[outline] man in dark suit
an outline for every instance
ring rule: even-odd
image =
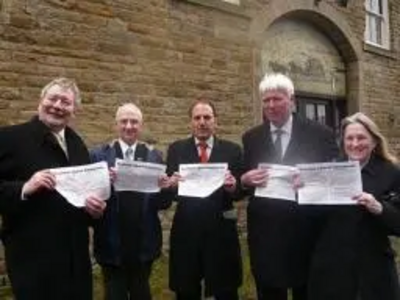
[[[127,300],[131,299],[150,300],[151,296],[149,281],[153,262],[161,254],[162,238],[162,232],[158,212],[169,207],[172,198],[166,192],[152,193],[144,193],[129,191],[123,191],[117,192],[113,191],[103,218],[98,220],[94,227],[94,252],[97,262],[101,265],[103,273],[107,300]],[[138,140],[143,127],[143,119],[141,110],[131,102],[119,107],[116,113],[116,129],[119,139],[109,144],[101,145],[91,151],[92,162],[106,161],[112,171],[117,158],[121,159],[151,162],[156,163],[162,163],[161,153]],[[168,187],[168,179],[166,175],[159,178],[159,187],[164,188]]]
[[[229,171],[225,177],[224,185],[208,197],[202,198],[177,196],[177,206],[171,231],[170,244],[170,288],[175,291],[178,300],[194,300],[201,299],[202,292],[201,281],[204,280],[206,296],[212,295],[218,300],[238,300],[237,288],[241,285],[242,277],[240,250],[236,225],[236,217],[232,202],[238,198],[237,187],[237,179],[240,175],[242,167],[242,159],[240,147],[236,144],[215,137],[216,124],[216,112],[212,103],[205,99],[200,99],[191,106],[189,113],[191,119],[192,137],[177,141],[169,146],[167,161],[167,174],[172,175],[172,180],[180,177],[176,174],[180,164],[201,163],[228,163]]]
[[[314,220],[318,216],[318,211],[311,207],[300,207],[296,202],[274,199],[254,197],[254,188],[268,183],[268,171],[258,169],[258,163],[269,163],[289,165],[300,163],[327,162],[335,158],[337,154],[337,147],[334,135],[328,128],[315,122],[301,118],[292,112],[294,107],[294,89],[292,81],[286,76],[279,74],[267,74],[261,82],[259,87],[263,106],[264,123],[251,129],[243,135],[244,158],[246,173],[242,175],[241,180],[242,185],[251,195],[248,207],[248,239],[252,270],[257,286],[258,298],[262,300],[287,300],[287,289],[292,288],[293,300],[307,300],[306,284],[313,251],[318,235]]]
[[[5,247],[5,259],[15,298],[19,300],[68,300],[72,299],[87,300],[92,299],[92,282],[88,243],[88,227],[90,220],[88,213],[96,217],[100,217],[105,207],[105,202],[93,197],[87,198],[85,208],[77,208],[68,203],[55,189],[55,178],[47,169],[86,164],[90,162],[88,152],[82,140],[68,125],[80,101],[79,90],[73,81],[60,77],[48,84],[42,91],[38,109],[38,115],[27,123],[0,128],[0,212],[3,218],[1,237]]]

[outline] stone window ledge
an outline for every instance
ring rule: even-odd
[[[236,4],[219,0],[179,0],[182,1],[211,8],[215,9],[231,14],[246,18],[250,18],[250,16],[246,10],[239,4]]]
[[[364,48],[363,46],[364,51],[374,54],[386,57],[392,59],[396,59],[396,57],[395,53],[391,50],[383,48],[379,46],[367,43],[364,43]]]

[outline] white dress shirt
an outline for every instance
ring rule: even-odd
[[[207,140],[205,142],[207,145],[207,154],[208,158],[210,157],[212,150],[214,142],[214,137],[212,136]],[[201,141],[196,138],[195,139],[195,143],[198,153],[199,157],[200,155],[200,149],[199,144],[203,142]]]
[[[137,145],[137,142],[130,146],[121,139],[119,139],[118,142],[119,142],[124,159],[128,159],[130,158],[126,157],[126,153],[129,147],[130,148],[132,149],[132,158],[136,157],[135,156],[136,149]]]

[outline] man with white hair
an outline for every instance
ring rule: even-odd
[[[254,197],[254,191],[256,187],[268,184],[268,171],[258,169],[258,163],[266,163],[292,165],[303,163],[324,162],[333,160],[337,155],[338,150],[333,132],[324,126],[316,122],[304,119],[293,113],[294,105],[294,87],[292,82],[287,76],[280,74],[267,74],[262,80],[259,87],[263,110],[263,124],[252,128],[243,135],[244,157],[246,171],[241,178],[242,187],[246,188],[250,196],[248,211],[248,239],[252,270],[257,286],[258,300],[286,300],[288,289],[292,289],[293,300],[307,300],[307,279],[313,250],[317,237],[317,229],[313,226],[316,213],[312,208],[301,207],[295,202],[276,199]]]
[[[134,299],[147,300],[151,299],[149,280],[152,264],[161,253],[162,235],[160,221],[158,215],[159,210],[168,208],[171,203],[168,196],[163,192],[152,194],[128,191],[118,192],[113,191],[103,218],[98,220],[94,227],[94,252],[97,262],[101,265],[103,273],[107,300],[125,300]],[[128,103],[118,107],[115,119],[118,139],[110,143],[97,147],[91,151],[92,162],[107,161],[112,173],[116,158],[131,160],[162,163],[162,158],[160,152],[139,141],[143,126],[143,118],[141,110],[134,103]],[[168,187],[168,178],[165,174],[159,180],[159,187],[164,188]]]
[[[100,217],[106,205],[104,201],[91,196],[86,200],[84,208],[78,208],[68,203],[55,189],[55,176],[48,170],[52,168],[83,165],[90,162],[88,151],[81,138],[69,125],[80,103],[80,92],[74,81],[66,78],[57,78],[45,86],[41,93],[37,115],[31,120],[22,124],[0,128],[0,212],[3,221],[1,237],[4,244],[7,269],[15,299],[22,300],[68,300],[73,299],[92,300],[92,278],[88,244],[88,227],[91,222],[89,215],[93,217]]]

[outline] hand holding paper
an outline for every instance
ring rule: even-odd
[[[85,209],[92,217],[96,218],[100,218],[103,214],[106,207],[106,202],[98,198],[93,196],[90,196],[86,199],[85,204]]]
[[[186,196],[202,198],[208,197],[210,195],[219,188],[222,187],[225,181],[225,175],[228,168],[228,164],[224,163],[208,163],[206,164],[181,164],[179,167],[179,173],[182,178],[182,181],[179,181],[178,191],[178,195],[182,196]]]
[[[54,175],[56,184],[55,188],[68,202],[77,207],[84,207],[86,202],[89,197],[95,197],[101,200],[107,200],[110,196],[110,180],[108,168],[106,162],[100,162],[98,163],[73,167],[57,168],[49,170]]]
[[[376,199],[373,195],[365,192],[362,193],[352,198],[357,201],[358,204],[364,206],[367,210],[373,214],[378,215],[382,213],[383,208],[382,204],[378,201]]]
[[[225,175],[224,182],[224,188],[227,192],[232,193],[236,190],[236,178],[232,175],[230,171],[228,170]]]
[[[268,183],[262,186],[258,186],[255,191],[255,196],[260,197],[279,199],[294,201],[296,201],[295,185],[294,181],[297,170],[295,167],[281,165],[269,164],[259,164],[259,169],[267,173]]]
[[[254,169],[249,171],[242,175],[241,180],[242,185],[248,187],[257,187],[266,186],[268,179],[268,172],[267,168],[257,168],[259,169]]]
[[[22,196],[25,197],[33,194],[37,192],[38,190],[43,189],[53,190],[56,184],[54,175],[48,170],[43,170],[35,173],[24,185],[22,191]]]

